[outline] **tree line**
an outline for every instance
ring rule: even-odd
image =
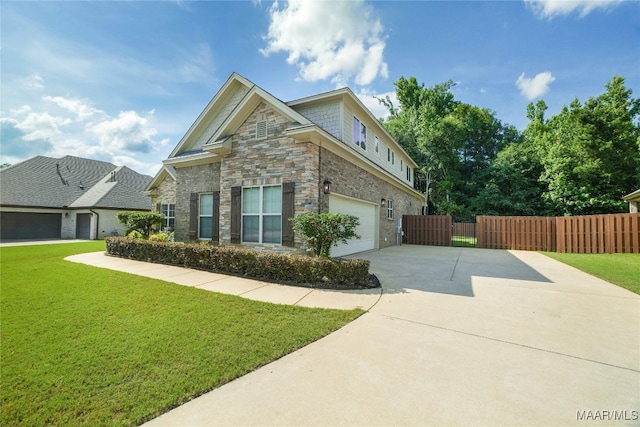
[[[576,98],[555,116],[546,118],[547,105],[542,99],[527,106],[529,123],[522,133],[510,125],[501,122],[493,111],[457,101],[452,92],[453,80],[429,87],[419,84],[415,77],[401,77],[394,83],[399,106],[388,97],[379,100],[389,111],[388,119],[381,120],[387,130],[419,165],[416,176],[417,189],[427,193],[426,214],[469,215],[535,215],[548,216],[593,214],[625,212],[628,206],[622,197],[640,188],[640,99],[633,99],[631,90],[627,88],[623,77],[615,76],[605,86],[605,92],[582,103]]]

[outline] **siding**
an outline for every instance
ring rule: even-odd
[[[238,105],[249,89],[243,86],[237,90],[230,99],[212,121],[190,149],[198,148],[203,146],[215,133],[226,118],[230,115],[234,108]]]
[[[320,105],[316,105],[298,109],[295,110],[338,139],[342,140],[342,127],[340,121],[340,102],[338,101]]]

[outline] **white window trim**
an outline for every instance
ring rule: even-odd
[[[282,195],[281,193],[280,213],[263,213],[263,200],[264,188],[269,187],[279,187],[282,194],[282,185],[278,185],[266,185],[248,186],[242,187],[241,208],[241,242],[244,244],[257,244],[282,245],[282,226],[280,232],[280,238],[278,243],[269,242],[265,243],[263,241],[263,218],[269,216],[278,216],[282,219]],[[260,188],[258,204],[259,208],[259,213],[244,213],[244,190],[251,188]],[[244,216],[258,216],[258,241],[244,241]]]
[[[213,193],[200,193],[198,196],[198,240],[203,240],[207,241],[212,239],[212,236],[208,237],[202,237],[201,232],[202,232],[201,227],[201,218],[211,218],[211,219],[213,223],[213,210],[211,214],[212,215],[201,215],[201,210],[202,196],[207,195],[211,195],[213,198]]]
[[[393,200],[387,200],[387,218],[391,220],[392,218],[393,220]]]
[[[366,151],[367,147],[366,141],[367,139],[366,135],[367,135],[366,127],[355,115],[353,118],[353,143],[361,148]],[[356,121],[358,125],[357,133],[356,130]],[[364,136],[364,140],[361,140],[362,136]]]
[[[173,229],[175,228],[175,204],[167,203],[161,203],[161,210],[159,211],[165,215],[164,224],[163,223],[165,229],[171,228],[170,227],[170,220],[172,219],[174,220],[174,224]],[[173,206],[173,214],[171,217],[171,206]]]

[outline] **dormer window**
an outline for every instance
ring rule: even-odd
[[[262,121],[258,121],[256,124],[256,139],[263,139],[267,138],[267,122],[268,121],[264,120]]]

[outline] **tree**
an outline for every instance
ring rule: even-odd
[[[617,76],[606,84],[606,92],[595,98],[589,98],[583,106],[577,99],[546,123],[541,145],[544,150],[542,158],[543,172],[540,179],[547,185],[543,195],[551,208],[559,214],[570,215],[624,212],[626,206],[622,197],[640,187],[640,129],[638,122],[640,115],[640,101],[631,97],[632,92],[624,86],[624,78]]]
[[[472,201],[483,188],[489,166],[501,148],[510,141],[518,138],[518,132],[515,128],[503,125],[491,111],[456,101],[452,91],[455,84],[452,80],[427,88],[418,83],[414,77],[407,79],[401,76],[395,84],[399,107],[394,106],[389,97],[381,101],[389,110],[390,115],[383,125],[419,166],[417,174],[426,178],[429,201],[435,206],[436,213],[449,214],[468,212]]]
[[[133,231],[137,231],[141,233],[145,239],[148,239],[152,231],[162,226],[164,222],[165,218],[164,214],[157,212],[131,211],[126,211],[122,212],[118,212],[117,217],[119,222],[127,226],[126,235]]]
[[[359,224],[359,220],[356,216],[338,213],[306,213],[290,218],[295,232],[301,235],[315,255],[320,257],[329,258],[330,254],[330,248],[340,243],[347,243],[348,240],[354,238],[358,239],[361,237],[354,231]]]

